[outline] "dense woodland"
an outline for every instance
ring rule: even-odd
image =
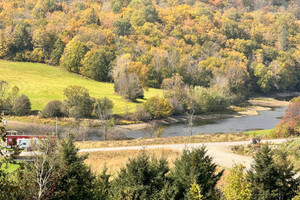
[[[132,101],[143,96],[143,89],[150,87],[160,88],[164,80],[178,75],[187,86],[195,86],[208,87],[221,90],[228,95],[243,98],[254,92],[266,93],[275,91],[296,90],[300,88],[300,28],[299,24],[300,14],[300,2],[296,0],[197,0],[158,0],[154,1],[146,0],[114,0],[110,1],[92,0],[2,0],[0,4],[0,58],[9,60],[48,63],[99,81],[115,82],[115,91]],[[133,95],[123,91],[138,91]]]

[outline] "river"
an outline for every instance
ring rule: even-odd
[[[185,124],[176,124],[164,126],[162,127],[164,128],[163,137],[186,136],[193,134],[194,135],[201,134],[222,133],[243,132],[251,130],[271,129],[275,127],[279,123],[281,118],[283,117],[285,113],[286,107],[280,107],[278,108],[274,108],[270,110],[263,110],[259,111],[259,115],[242,117],[234,118],[228,118],[213,120],[202,120],[200,119],[195,122],[193,128],[189,127]],[[135,130],[127,132],[125,135],[132,138],[150,137],[150,135],[146,130],[142,129],[143,130]]]
[[[259,115],[242,117],[230,118],[224,118],[212,120],[207,120],[199,119],[193,123],[195,125],[191,128],[184,124],[174,124],[163,126],[164,131],[162,137],[187,136],[191,135],[203,134],[220,133],[243,132],[251,130],[262,129],[269,129],[273,128],[280,122],[280,118],[284,116],[286,107],[278,107],[271,110],[263,110],[259,111]],[[101,128],[94,127],[88,128],[79,127],[75,128],[58,127],[58,133],[61,137],[65,137],[69,133],[74,133],[77,140],[103,140],[104,138]],[[16,125],[13,127],[7,127],[7,130],[15,130],[20,133],[29,134],[46,134],[55,132],[55,126],[38,124],[30,125],[25,125],[21,123],[20,125]],[[112,139],[138,138],[151,137],[151,135],[145,129],[133,130],[128,129],[120,132],[115,130],[113,136],[112,134]],[[153,136],[153,130],[152,133]]]

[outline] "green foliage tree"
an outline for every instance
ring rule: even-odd
[[[13,105],[12,109],[15,115],[21,116],[29,114],[31,110],[31,103],[29,99],[26,95],[23,94],[17,98],[16,99],[13,103]]]
[[[174,199],[183,199],[189,196],[190,188],[192,184],[197,184],[200,189],[201,193],[203,199],[218,199],[217,194],[216,184],[220,179],[223,173],[223,171],[216,173],[216,169],[217,165],[212,162],[212,158],[207,155],[207,151],[204,146],[198,149],[188,150],[184,150],[182,156],[173,163],[175,164],[174,168],[171,172],[170,177],[172,181],[171,185],[171,189]]]
[[[88,49],[87,48],[82,42],[72,42],[68,43],[64,51],[64,53],[62,57],[61,58],[61,66],[71,72],[78,73],[79,73],[81,65],[81,61],[82,61]]]
[[[244,172],[245,166],[244,166],[240,164],[235,164],[237,165],[234,165],[226,179],[225,194],[227,200],[250,200],[251,198],[251,192],[250,188],[251,184],[249,183],[247,179],[247,175]]]
[[[129,36],[132,31],[132,27],[130,21],[129,21],[125,19],[121,19],[117,21],[114,24],[115,29],[115,33],[120,36]]]
[[[94,109],[93,113],[100,119],[104,120],[109,119],[112,114],[112,109],[114,105],[113,101],[105,97],[104,98],[98,99],[95,100]]]
[[[111,190],[111,195],[112,199],[159,199],[160,195],[165,183],[166,179],[165,175],[169,172],[169,168],[166,160],[162,159],[158,160],[153,158],[151,160],[144,151],[138,157],[134,159],[130,159],[128,164],[126,164],[126,167],[121,169],[117,177],[113,180]]]
[[[80,69],[81,74],[98,81],[108,82],[111,81],[110,75],[111,69],[112,68],[111,64],[115,57],[113,52],[111,51],[106,47],[101,47],[101,48],[89,51],[85,56],[84,60],[83,61],[83,65]]]
[[[87,89],[83,87],[77,86],[68,86],[68,87],[64,89],[64,94],[67,98],[63,103],[63,112],[68,116],[73,117],[77,119],[84,117],[89,117],[91,114],[93,110],[93,101],[89,95],[89,93]]]
[[[199,186],[195,181],[191,186],[188,197],[189,200],[201,200],[203,199],[203,195],[201,194],[201,190]]]
[[[219,111],[223,110],[227,108],[229,104],[228,98],[223,94],[219,91],[207,88],[196,86],[195,88],[190,91],[191,101],[190,106],[194,108],[196,111],[196,113],[206,112]]]
[[[158,118],[167,117],[171,115],[172,113],[173,107],[171,103],[169,103],[167,99],[160,97],[156,96],[150,98],[145,102],[144,106],[146,110],[151,116],[153,118]]]
[[[63,116],[62,107],[62,102],[58,100],[54,100],[47,103],[47,104],[41,112],[41,116],[45,118],[52,117],[59,117]]]

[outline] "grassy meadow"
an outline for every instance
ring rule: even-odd
[[[21,94],[27,95],[31,101],[33,110],[42,110],[47,103],[52,100],[63,100],[64,98],[63,91],[67,86],[76,85],[84,87],[88,89],[90,93],[90,96],[98,98],[107,97],[111,99],[114,103],[114,114],[123,114],[128,109],[131,113],[135,108],[138,103],[129,102],[114,93],[114,83],[104,83],[85,78],[76,74],[70,73],[60,68],[44,64],[36,63],[14,62],[0,60],[0,80],[4,80],[8,82],[10,87],[18,86]],[[145,99],[153,96],[162,94],[162,90],[150,88],[148,91],[145,91]],[[146,100],[139,100],[142,102]]]
[[[121,151],[106,151],[90,152],[88,153],[88,157],[85,161],[86,164],[91,167],[92,171],[97,173],[100,174],[105,167],[108,169],[108,173],[113,175],[113,176],[117,175],[117,174],[120,169],[120,168],[125,167],[128,162],[128,159],[132,159],[137,157],[141,154],[143,150],[123,150]],[[182,153],[183,152],[179,151],[176,150],[164,148],[166,149],[161,148],[163,149],[146,149],[144,150],[147,155],[151,158],[152,157],[158,158],[163,158],[167,159],[168,162],[170,167],[173,167],[173,164],[177,157],[179,157]],[[82,154],[87,154],[85,153],[79,153]]]

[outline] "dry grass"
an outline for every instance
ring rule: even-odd
[[[106,166],[108,169],[108,173],[112,175],[112,176],[116,176],[121,167],[125,167],[128,162],[128,159],[132,159],[137,157],[143,150],[123,150],[121,151],[109,151],[101,152],[103,151],[89,153],[88,156],[89,155],[85,162],[87,165],[91,166],[92,171],[99,174]],[[144,150],[149,157],[154,157],[158,159],[161,158],[166,158],[168,162],[170,167],[173,167],[173,163],[177,157],[181,155],[181,151],[174,150],[164,148],[166,149],[154,149]],[[83,154],[87,154],[85,153],[80,153]]]
[[[96,174],[100,174],[106,166],[108,170],[107,172],[112,175],[112,178],[116,177],[119,171],[123,167],[125,167],[129,160],[127,159],[132,159],[137,157],[143,150],[125,150],[121,151],[113,151],[95,152],[89,153],[89,157],[84,162],[91,167],[92,171],[96,173]],[[158,158],[166,158],[169,164],[169,167],[172,168],[174,167],[174,162],[183,152],[171,149],[164,148],[166,149],[152,149],[144,150],[148,156]],[[229,173],[229,169],[224,169],[224,171],[224,173],[217,185],[220,190],[224,190],[225,184],[225,180]],[[217,172],[223,170],[219,165],[217,168]],[[83,154],[85,153],[80,153]]]
[[[76,142],[75,144],[78,148],[82,149],[97,148],[111,147],[138,146],[155,145],[168,144],[176,144],[199,143],[219,142],[238,141],[242,141],[249,140],[252,136],[248,134],[239,133],[223,134],[219,133],[221,134],[207,134],[191,136],[180,136],[176,137],[158,138],[145,138],[130,140],[108,141],[90,141]]]

